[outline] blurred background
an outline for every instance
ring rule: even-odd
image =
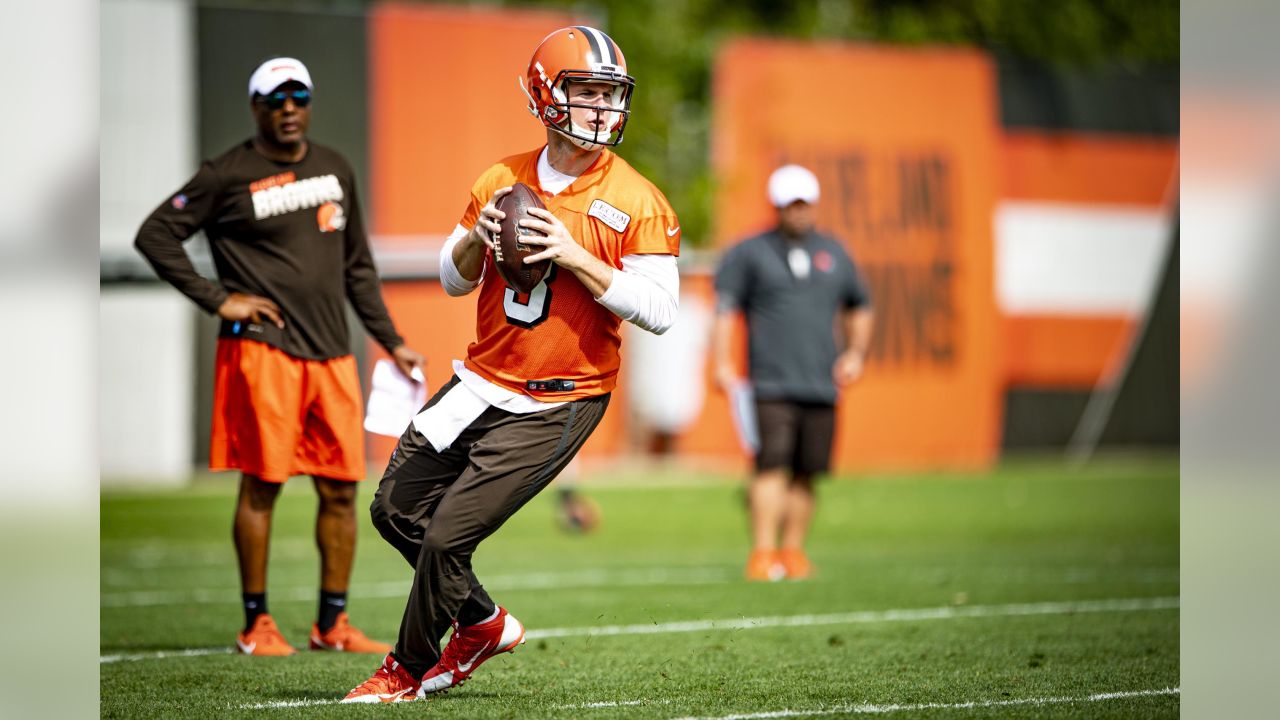
[[[474,336],[475,303],[445,297],[436,277],[438,247],[461,215],[472,180],[494,160],[544,142],[516,83],[541,37],[574,22],[600,26],[619,43],[638,84],[622,155],[664,191],[682,218],[682,320],[663,338],[630,331],[623,342],[623,376],[612,409],[581,456],[588,478],[657,455],[689,467],[745,471],[748,460],[732,432],[726,399],[711,388],[705,356],[712,304],[711,276],[721,251],[774,221],[764,190],[768,172],[784,162],[799,162],[816,171],[822,184],[819,226],[844,240],[870,285],[878,321],[866,377],[841,400],[835,465],[839,473],[990,469],[1005,454],[1039,449],[1081,460],[1102,449],[1141,447],[1176,453],[1179,441],[1178,255],[1179,11],[1176,3],[1071,0],[1059,3],[826,0],[786,3],[709,0],[443,4],[387,2],[194,2],[107,0],[101,4],[100,467],[103,486],[184,485],[206,464],[215,324],[172,288],[158,281],[130,245],[141,220],[193,173],[201,158],[216,155],[253,133],[245,88],[250,71],[267,56],[292,54],[309,64],[316,86],[311,138],[344,152],[356,168],[387,302],[407,342],[427,355],[430,388],[442,385]],[[352,324],[364,382],[380,352]],[[379,473],[394,440],[369,436],[370,464]],[[200,238],[189,244],[200,268],[213,271]]]
[[[1161,371],[1137,371],[1147,357],[1166,370],[1177,354],[1141,339],[1167,306],[1169,272],[1159,263],[1183,255],[1181,368],[1183,371],[1181,618],[1182,717],[1266,716],[1280,638],[1275,637],[1277,332],[1270,278],[1279,158],[1276,26],[1280,7],[1264,2],[576,2],[504,7],[311,3],[47,0],[6,6],[0,75],[13,106],[0,120],[9,222],[0,228],[0,318],[32,351],[5,353],[4,709],[19,717],[49,711],[45,697],[59,696],[59,714],[97,716],[94,694],[65,692],[65,679],[99,670],[98,473],[104,483],[181,484],[203,464],[211,327],[173,291],[157,286],[127,246],[142,218],[193,172],[200,158],[221,151],[251,131],[243,93],[246,75],[265,54],[297,52],[312,66],[321,88],[313,132],[317,139],[339,146],[361,172],[384,274],[429,275],[429,251],[391,253],[398,235],[422,236],[422,249],[453,224],[460,207],[444,207],[442,219],[393,230],[373,148],[379,142],[372,99],[418,109],[422,125],[448,127],[414,139],[436,143],[433,157],[405,145],[381,161],[422,167],[400,203],[456,203],[459,190],[415,194],[438,177],[469,176],[504,148],[538,140],[532,121],[503,92],[523,68],[532,41],[570,15],[601,24],[625,48],[642,88],[622,154],[654,179],[675,203],[685,225],[687,272],[705,272],[739,212],[760,219],[764,179],[744,173],[737,182],[757,184],[739,205],[713,148],[731,133],[717,107],[721,54],[740,44],[889,52],[881,57],[934,58],[948,68],[958,54],[979,65],[985,88],[955,93],[987,117],[977,171],[987,179],[964,180],[984,201],[963,205],[966,219],[987,229],[965,239],[987,259],[962,269],[988,275],[986,299],[975,309],[997,328],[985,351],[993,379],[977,408],[987,464],[1019,447],[1049,446],[1055,455],[1075,438],[1081,458],[1094,446],[1133,442],[1117,434],[1129,415],[1169,446],[1170,411],[1144,412],[1121,392],[1132,377],[1167,382]],[[1008,210],[1136,211],[1135,243],[1105,245],[1132,284],[1100,277],[1110,267],[1080,262],[1093,230],[1029,256],[1079,294],[1051,310],[1010,300],[1003,282],[1037,278],[1024,293],[1059,288],[1040,276],[1006,273]],[[475,40],[489,52],[511,52],[486,86],[452,80],[464,63],[453,46],[432,64],[377,72],[372,40],[376,17],[447,11],[463,18],[494,13],[546,23],[528,35],[488,29]],[[820,126],[879,121],[913,91],[911,81],[892,78],[850,108],[806,95],[806,113],[773,130],[779,158],[792,151],[784,140]],[[888,144],[886,134],[851,134],[841,145],[846,156],[953,148],[951,106],[933,108],[916,118],[936,134]],[[1177,246],[1166,212],[1180,133],[1187,243]],[[841,64],[811,66],[779,85],[822,80],[822,93],[836,92],[859,76]],[[463,348],[471,320],[461,302],[449,310],[464,337],[441,351],[430,347],[433,374]],[[827,229],[841,233],[864,264],[871,264],[870,235],[827,215]],[[627,431],[610,434],[639,454],[647,447],[627,402]],[[440,153],[482,144],[473,165],[451,168]],[[441,24],[416,50],[431,53],[462,29]],[[795,110],[762,93],[747,115]],[[100,193],[101,232],[94,241],[95,206],[74,199]],[[1118,254],[1141,250],[1149,260],[1138,270]],[[869,388],[891,374],[883,362],[871,366]],[[512,122],[512,137],[475,124]],[[894,186],[882,173],[867,182],[885,193]],[[956,327],[966,353],[973,352],[968,325]],[[842,467],[860,462],[842,441]],[[830,168],[818,167],[831,199]],[[769,158],[737,157],[737,163],[770,163]],[[798,141],[797,159],[817,153]],[[696,451],[682,436],[680,458]]]

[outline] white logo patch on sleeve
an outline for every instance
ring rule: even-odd
[[[588,215],[599,219],[611,228],[620,233],[625,231],[631,220],[631,216],[607,203],[596,198],[590,206]]]

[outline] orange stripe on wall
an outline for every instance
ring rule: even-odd
[[[1103,137],[1079,134],[1050,134],[1018,131],[1004,133],[1000,151],[1002,167],[1001,199],[1118,204],[1159,205],[1164,203],[1177,167],[1177,142],[1171,140]]]
[[[1113,372],[1132,341],[1136,327],[1136,320],[1123,316],[1082,316],[1021,315],[1006,317],[1004,321],[1007,384],[1039,387],[1092,388],[1107,372]]]

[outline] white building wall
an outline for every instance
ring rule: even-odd
[[[128,251],[140,221],[193,174],[198,160],[195,78],[194,8],[181,0],[105,0],[101,7],[101,246],[104,254]]]
[[[119,258],[136,259],[131,243],[138,227],[151,210],[175,191],[194,171],[197,162],[194,24],[194,6],[182,0],[105,0],[101,5],[101,144],[100,247],[105,266]],[[99,373],[100,471],[104,486],[123,482],[173,484],[185,482],[191,475],[194,438],[195,311],[191,303],[167,285],[113,285],[108,276],[101,287]]]
[[[120,285],[103,287],[100,305],[99,399],[100,471],[104,486],[122,483],[184,484],[193,470],[195,313],[190,302],[167,285]]]

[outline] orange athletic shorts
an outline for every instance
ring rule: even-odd
[[[297,359],[274,347],[253,340],[220,338],[217,346],[210,456],[210,470],[239,470],[270,482],[282,483],[291,476],[304,474],[354,482],[366,476],[362,421],[362,398],[355,359],[350,355],[323,361]]]

